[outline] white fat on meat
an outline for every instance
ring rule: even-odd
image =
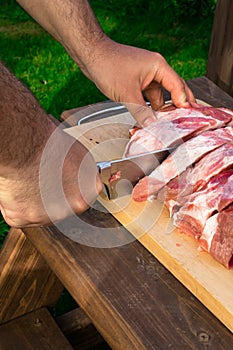
[[[233,137],[227,138],[228,133],[226,133],[225,129],[217,129],[204,132],[201,134],[189,140],[178,146],[179,147],[149,175],[140,180],[133,190],[133,199],[136,201],[144,201],[149,197],[156,194],[159,190],[173,179],[184,172],[189,167],[200,159],[209,152],[221,146]]]
[[[186,109],[182,108],[173,110],[168,112],[158,112],[158,120],[152,123],[143,129],[139,129],[133,133],[133,135],[126,146],[123,157],[127,157],[138,154],[148,152],[167,147],[179,144],[196,135],[197,135],[206,130],[216,129],[228,124],[232,119],[230,114],[222,112],[214,118],[212,109],[205,107],[205,111],[211,111],[210,115],[203,114],[203,108],[190,108]]]
[[[207,220],[201,236],[199,242],[200,250],[203,250],[211,254],[215,259],[228,268],[231,268],[233,265],[233,204],[232,204],[220,212],[216,213]]]
[[[221,211],[222,210],[233,202],[233,170],[229,170],[223,172],[211,179],[203,190],[196,192],[189,196],[188,202],[180,208],[180,210],[173,215],[174,225],[181,231],[188,234],[193,236],[197,239],[200,238],[206,223],[207,219],[211,216],[217,211]]]
[[[188,201],[188,196],[194,192],[201,190],[207,183],[210,179],[224,170],[228,169],[233,167],[233,141],[224,144],[218,148],[212,151],[205,155],[192,167],[187,168],[181,175],[173,179],[164,187],[159,192],[157,196],[159,200],[164,202],[169,209],[171,216],[173,212],[175,212],[178,207],[184,204]]]

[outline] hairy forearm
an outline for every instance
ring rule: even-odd
[[[53,129],[53,125],[46,114],[32,94],[14,75],[10,73],[4,65],[0,61],[0,135],[1,145],[0,160],[1,172],[5,168],[22,168],[28,165],[41,151]]]
[[[81,213],[87,209],[101,190],[102,185],[98,176],[95,162],[84,146],[63,131],[62,127],[57,127],[41,107],[31,92],[0,63],[0,138],[1,142],[0,163],[0,209],[7,223],[12,226],[36,225],[46,224],[60,220],[74,213]]]
[[[20,5],[44,28],[57,40],[64,46],[70,55],[78,64],[85,74],[90,78],[92,78],[88,71],[88,67],[92,65],[100,51],[99,48],[107,37],[106,37],[101,28],[87,0],[17,0]]]
[[[107,97],[115,101],[125,104],[136,120],[143,126],[147,125],[156,119],[153,110],[159,109],[164,103],[164,97],[161,87],[165,88],[171,94],[171,98],[174,104],[178,107],[188,107],[190,101],[195,101],[193,94],[183,80],[168,64],[164,58],[158,53],[145,50],[118,43],[112,40],[104,34],[87,0],[17,0],[40,24],[64,46],[70,55],[79,66],[85,75],[94,82],[101,92]],[[150,101],[152,109],[147,106],[144,97]]]

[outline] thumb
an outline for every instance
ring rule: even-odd
[[[142,95],[138,100],[132,103],[133,102],[125,102],[123,103],[131,114],[141,127],[145,127],[149,125],[151,123],[157,120],[156,116],[156,112],[154,111],[148,106],[147,105]]]

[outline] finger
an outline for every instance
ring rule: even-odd
[[[184,81],[180,80],[179,84],[174,88],[172,88],[170,92],[171,94],[171,99],[174,105],[179,108],[184,107],[190,107],[192,102],[195,102],[195,99],[192,92],[188,87]]]
[[[190,102],[195,102],[195,99],[193,94],[191,90],[187,85],[183,79],[178,75],[166,61],[164,58],[164,61],[160,68],[159,72],[156,74],[158,75],[156,80],[161,83],[162,86],[171,94],[171,98],[173,102],[176,107],[188,107],[190,106]]]
[[[123,101],[120,102],[125,105],[128,110],[132,115],[137,122],[141,127],[145,127],[156,120],[156,112],[154,111],[147,105],[145,100],[142,94],[140,87],[137,88],[139,89],[129,89],[130,93],[127,94],[127,100]]]
[[[134,103],[127,103],[129,102],[124,103],[124,104],[128,110],[141,127],[145,127],[156,120],[156,115],[154,111],[149,107],[146,104],[144,100],[142,101],[144,102]]]
[[[153,110],[157,110],[161,108],[164,104],[164,97],[163,92],[160,85],[158,83],[154,82],[152,82],[144,91],[144,95],[145,95],[147,99],[150,103]]]
[[[175,106],[179,108],[184,107],[190,107],[190,102],[194,102],[196,100],[195,99],[191,91],[186,84],[180,77],[178,81],[175,86],[173,86],[170,88],[171,98],[172,101]]]
[[[185,89],[188,101],[190,104],[195,103],[196,103],[196,100],[194,95],[193,94],[192,90],[188,87],[187,83],[185,83]]]
[[[23,219],[24,220],[20,219],[20,220],[14,217],[14,219],[10,218],[5,211],[5,210],[1,205],[1,213],[4,220],[9,226],[14,227],[21,227],[26,225],[27,223],[28,225],[28,221]]]

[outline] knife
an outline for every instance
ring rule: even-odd
[[[106,193],[109,200],[112,199],[123,196],[132,192],[133,186],[142,178],[150,174],[162,161],[166,159],[169,154],[176,148],[174,147],[170,147],[158,150],[150,152],[124,158],[109,161],[97,162],[96,164]]]

